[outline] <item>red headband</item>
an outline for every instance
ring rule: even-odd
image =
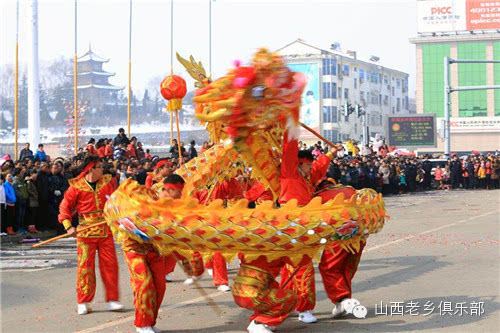
[[[184,187],[184,183],[165,183],[163,186],[163,188],[167,188],[178,189],[182,190]]]
[[[312,163],[313,161],[309,159],[305,158],[299,158],[298,161],[300,163]]]
[[[89,163],[77,177],[78,178],[80,179],[84,177],[90,170],[91,169],[97,164],[97,161],[96,161]]]
[[[168,163],[169,164],[171,163],[167,160],[162,160],[158,162],[154,167],[154,169],[157,169],[162,167],[166,164]]]

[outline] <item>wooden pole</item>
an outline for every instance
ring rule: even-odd
[[[177,141],[179,156],[179,162],[181,166],[183,163],[183,158],[181,150],[180,141],[180,134],[178,116],[178,110],[175,110],[175,117],[177,133]]]
[[[15,153],[14,151],[15,160],[18,160],[18,48],[19,16],[19,0],[18,0],[16,4],[16,35],[15,58],[15,87],[14,112],[15,134],[15,146],[14,144]]]
[[[131,135],[131,111],[130,107],[131,103],[131,52],[132,30],[132,0],[130,0],[130,5],[129,14],[130,12],[129,21],[129,51],[128,82],[128,93],[127,114],[127,122],[128,136],[130,139]]]
[[[42,242],[36,244],[31,247],[35,248],[40,247],[40,246],[48,244],[60,239],[64,238],[69,237],[70,234],[66,233],[67,234],[60,235]],[[87,230],[94,227],[103,225],[107,223],[106,221],[103,221],[98,223],[84,227],[79,230],[77,230],[77,233],[79,233]]]
[[[170,135],[171,133],[170,138],[170,144],[172,147],[173,143],[173,111],[170,111]]]
[[[303,123],[300,123],[300,125],[304,128],[309,131],[323,141],[332,147],[336,148],[338,149],[339,147],[325,138],[315,131]]]

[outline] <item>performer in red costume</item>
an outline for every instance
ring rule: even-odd
[[[363,250],[367,241],[362,241],[359,251],[354,254],[347,251],[335,243],[332,244],[324,250],[320,263],[318,267],[322,277],[326,293],[328,297],[334,305],[332,312],[334,318],[342,316],[351,313],[354,307],[361,304],[357,299],[352,298],[352,280],[357,270]],[[321,196],[323,204],[333,198],[340,193],[344,193],[345,199],[349,199],[356,194],[355,189],[349,186],[335,185],[325,180],[318,188],[317,196]]]
[[[333,152],[329,152],[318,156],[316,161],[311,152],[307,150],[299,151],[297,138],[289,141],[285,135],[280,174],[281,191],[279,201],[281,205],[295,198],[299,206],[306,206],[314,196],[315,184],[325,177],[332,158],[334,157]],[[306,323],[313,323],[317,321],[312,312],[315,306],[315,290],[314,267],[310,257],[309,260],[304,264],[294,267],[290,265],[285,265],[281,272],[281,284],[288,280],[293,271],[297,271],[291,281],[285,288],[294,291],[298,297],[298,301],[296,310],[299,314],[299,321]]]
[[[153,167],[153,172],[149,173],[146,179],[145,184],[148,188],[152,188],[154,184],[163,182],[163,181],[167,176],[171,174],[171,164],[169,160],[167,159],[162,159],[157,161],[155,165]]]
[[[165,269],[164,258],[149,244],[141,243],[129,238],[123,242],[122,247],[130,272],[130,279],[134,295],[135,317],[134,324],[138,333],[152,333],[161,331],[155,327],[159,309],[163,299],[166,287],[164,278],[165,274]],[[170,175],[165,178],[163,187],[159,193],[159,198],[165,198],[180,199],[184,184],[184,180],[179,175]]]
[[[88,313],[92,310],[89,304],[94,298],[96,288],[95,257],[97,250],[99,258],[99,267],[104,285],[106,302],[108,302],[108,310],[113,311],[121,310],[124,306],[119,303],[118,276],[118,264],[112,234],[108,226],[104,224],[77,234],[77,243],[78,262],[77,267],[77,292],[78,314],[83,315]],[[111,175],[103,175],[101,164],[97,156],[88,156],[82,165],[82,170],[78,177],[69,180],[70,186],[64,195],[64,200],[60,203],[58,219],[70,235],[76,236],[76,229],[71,224],[72,214],[75,209],[78,214],[79,220],[79,227],[84,227],[104,221],[103,210],[107,197],[112,194],[115,189],[111,181]]]
[[[243,255],[238,275],[233,286],[233,296],[237,305],[255,312],[250,318],[251,322],[247,329],[251,333],[270,333],[274,327],[280,325],[295,308],[301,312],[299,318],[303,322],[313,322],[317,320],[310,311],[315,307],[314,271],[311,258],[304,256],[298,267],[298,271],[295,276],[285,288],[279,286],[275,279],[285,264],[290,265],[290,260],[284,257],[269,263],[264,257],[248,262]],[[314,184],[324,176],[333,156],[333,152],[321,156],[314,162],[310,152],[298,151],[298,143],[296,139],[288,140],[288,134],[285,134],[280,175],[281,188],[280,203],[285,203],[292,199],[297,199],[299,205],[306,205],[312,199],[314,192]],[[292,274],[285,271],[281,274]],[[286,276],[281,282],[287,281]],[[290,266],[291,271],[295,269]],[[254,200],[258,201],[258,197]]]

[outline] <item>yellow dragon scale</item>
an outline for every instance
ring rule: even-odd
[[[369,190],[361,190],[349,200],[344,200],[344,194],[340,193],[333,199],[322,205],[320,198],[314,198],[307,206],[298,207],[294,199],[279,209],[273,208],[273,202],[266,202],[255,209],[247,209],[247,200],[241,200],[231,207],[224,208],[221,200],[213,201],[208,207],[199,203],[197,199],[158,199],[153,191],[129,179],[120,185],[108,201],[105,208],[105,216],[119,243],[126,236],[131,237],[140,242],[150,242],[161,254],[168,254],[175,251],[190,258],[194,250],[200,252],[204,258],[209,258],[215,252],[220,252],[229,261],[240,252],[250,259],[265,256],[268,261],[288,256],[296,265],[304,254],[317,259],[323,248],[333,241],[338,242],[343,248],[352,252],[358,252],[360,241],[370,234],[378,232],[383,226],[385,218],[385,207],[381,195]],[[131,223],[150,239],[146,241],[123,227],[124,220]]]

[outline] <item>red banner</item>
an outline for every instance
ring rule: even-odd
[[[482,0],[466,0],[466,26],[467,30],[473,30],[500,29],[500,1]]]

